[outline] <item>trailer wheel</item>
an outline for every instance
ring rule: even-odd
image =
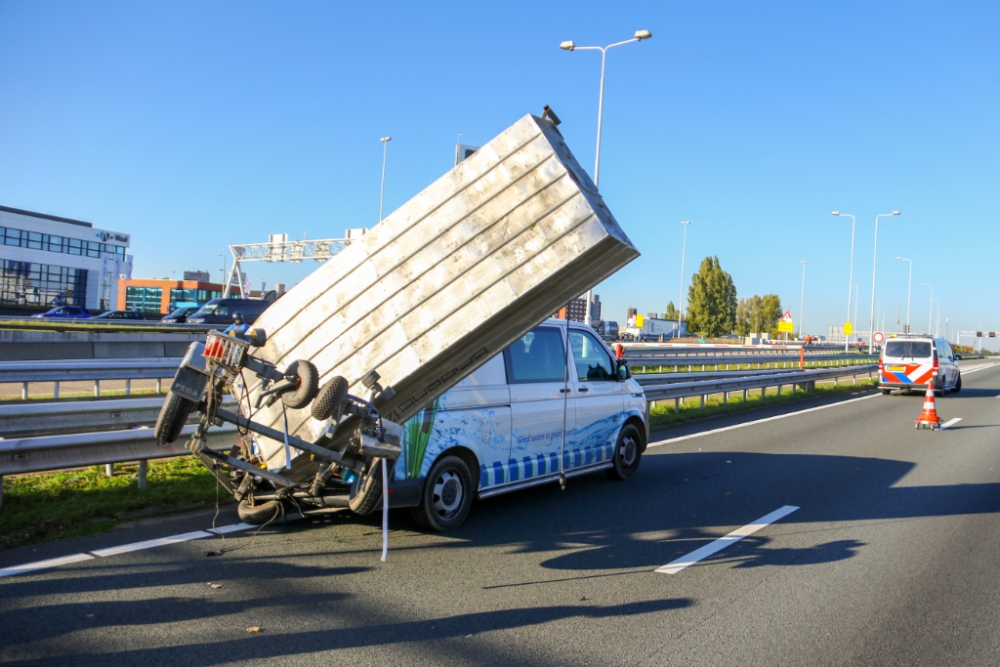
[[[244,523],[255,525],[261,525],[273,520],[279,515],[280,511],[279,501],[275,500],[270,500],[258,505],[251,506],[248,498],[245,498],[238,503],[237,512],[239,517]]]
[[[417,523],[437,531],[446,531],[459,527],[465,520],[471,508],[475,488],[467,463],[457,456],[446,456],[435,462],[425,481],[420,505],[412,509],[412,516]]]
[[[364,474],[356,476],[351,486],[348,506],[355,513],[363,516],[372,513],[378,506],[382,498],[382,470],[381,459],[377,457],[372,460]],[[391,477],[393,462],[388,462]]]
[[[311,413],[313,418],[322,421],[334,417],[338,421],[343,407],[343,403],[347,396],[349,387],[347,380],[341,376],[335,376],[324,385],[312,406]]]
[[[638,469],[641,460],[642,438],[637,428],[631,424],[626,424],[621,431],[613,455],[613,467],[607,471],[609,477],[620,480],[626,480],[632,477]]]
[[[316,396],[318,392],[318,371],[312,363],[304,360],[296,360],[291,363],[286,371],[286,375],[295,376],[298,380],[295,389],[281,394],[281,400],[287,408],[298,409],[306,407]]]
[[[178,439],[190,413],[197,407],[194,402],[175,393],[169,391],[167,397],[160,411],[154,429],[154,434],[159,444],[164,445],[173,443]]]

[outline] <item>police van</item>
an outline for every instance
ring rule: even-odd
[[[636,473],[648,440],[648,411],[644,393],[622,360],[618,360],[591,327],[551,318],[517,340],[404,425],[403,453],[396,462],[390,489],[390,507],[411,507],[416,522],[436,530],[454,529],[465,520],[474,497],[485,498],[604,469],[612,479],[626,480]]]
[[[928,384],[933,377],[935,394],[940,395],[947,391],[959,392],[961,388],[961,373],[957,362],[959,358],[954,352],[946,339],[920,335],[894,335],[885,342],[879,361],[879,389],[886,395],[895,390],[901,390],[904,394],[916,391],[925,393]]]

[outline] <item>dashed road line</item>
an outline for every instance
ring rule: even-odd
[[[795,506],[785,506],[777,510],[704,546],[656,570],[656,573],[675,574],[692,565],[712,555],[752,534],[799,509]]]
[[[944,430],[949,428],[957,423],[963,419],[959,417],[951,419],[944,423],[940,426],[940,430]]]

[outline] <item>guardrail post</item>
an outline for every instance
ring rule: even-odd
[[[148,460],[140,460],[138,463],[139,467],[138,468],[137,486],[139,490],[146,489],[148,469]]]
[[[113,477],[114,475],[114,463],[108,463],[105,467],[105,473],[107,477]]]
[[[94,381],[94,395],[95,397],[99,397],[100,393],[100,384],[99,386],[100,381],[96,379]]]
[[[60,383],[58,380],[54,382],[54,393],[53,397],[54,399],[58,399],[59,397],[59,393]]]
[[[157,394],[162,393],[162,378],[157,378],[156,383],[156,390]]]
[[[23,382],[22,385],[22,397],[21,395],[22,400],[27,400],[28,398],[28,382]]]
[[[723,392],[723,404],[726,405],[728,404],[728,398],[729,392]]]
[[[743,401],[744,403],[748,402],[749,390],[750,389],[744,389],[743,392]]]
[[[131,392],[131,380],[126,378],[125,383],[125,396],[129,396]]]
[[[680,406],[680,399],[679,397],[674,399],[674,411],[675,413],[679,412]]]
[[[703,409],[705,406],[706,399],[707,395],[703,394],[700,397],[700,407]]]

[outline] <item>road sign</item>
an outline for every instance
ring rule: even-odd
[[[850,322],[845,322],[844,325],[843,329],[845,335],[849,335],[853,334],[853,324]]]
[[[885,339],[885,337],[883,333],[879,331],[878,331],[873,334],[873,342],[876,343],[882,343]]]
[[[790,311],[786,311],[782,316],[779,321],[782,322],[792,323],[793,321]]]
[[[783,318],[778,324],[778,332],[788,332],[790,333],[794,331],[794,323],[790,320],[786,322]]]

